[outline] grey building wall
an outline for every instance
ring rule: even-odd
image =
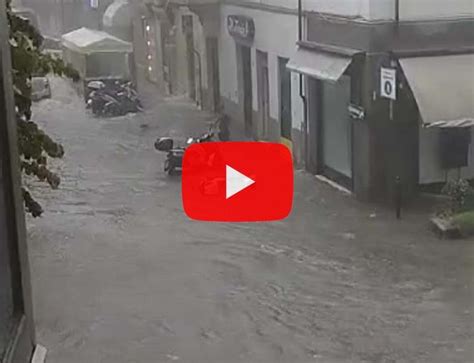
[[[356,196],[363,200],[374,200],[392,203],[395,192],[395,179],[400,176],[404,196],[407,201],[419,191],[419,116],[415,100],[408,84],[403,76],[403,70],[397,64],[397,56],[433,56],[447,54],[473,52],[473,19],[450,21],[418,22],[401,22],[398,27],[393,21],[372,24],[342,19],[338,21],[314,14],[308,18],[307,35],[308,43],[315,51],[345,54],[354,50],[360,52],[360,58],[353,63],[359,78],[357,88],[352,90],[354,104],[363,107],[366,113],[365,120],[353,121],[353,188]],[[389,101],[379,96],[379,74],[381,67],[396,67],[399,76],[398,83],[399,91],[397,100],[393,102],[391,114]],[[315,135],[310,134],[310,144],[314,143]]]
[[[24,6],[34,10],[38,17],[40,29],[43,34],[54,38],[58,38],[63,34],[81,27],[88,27],[94,29],[102,29],[102,18],[104,13],[107,8],[114,0],[99,0],[99,9],[91,9],[88,0],[22,0]]]

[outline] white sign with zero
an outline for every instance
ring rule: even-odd
[[[397,93],[396,90],[396,69],[390,68],[383,68],[382,66],[381,71],[381,96],[389,99],[396,100]]]

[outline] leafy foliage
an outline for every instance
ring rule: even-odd
[[[442,191],[443,194],[449,197],[449,204],[447,207],[447,211],[449,214],[463,212],[467,211],[474,208],[474,188],[470,185],[468,181],[463,179],[457,180],[452,180],[447,183],[444,187]]]
[[[462,235],[466,237],[470,236],[474,236],[474,211],[469,211],[471,212],[465,212],[454,216],[453,218],[453,222],[457,225],[460,230]]]
[[[48,158],[61,158],[64,154],[63,146],[54,141],[43,131],[38,126],[32,119],[31,104],[31,80],[33,76],[44,76],[50,73],[68,77],[75,81],[79,81],[79,73],[70,65],[65,63],[59,58],[47,53],[42,50],[43,38],[37,29],[27,20],[15,14],[12,10],[10,0],[7,0],[7,15],[9,26],[9,38],[12,61],[12,74],[18,133],[18,141],[22,172],[28,175],[36,176],[40,181],[46,182],[54,189],[58,188],[60,181],[60,177],[48,168]],[[41,216],[43,210],[40,204],[36,202],[27,188],[23,186],[23,196],[26,210],[35,217]]]

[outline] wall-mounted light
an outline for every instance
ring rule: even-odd
[[[149,73],[150,72],[152,72],[152,68],[150,65],[148,68]]]
[[[147,57],[149,61],[150,60],[152,59],[152,55],[149,54]]]
[[[150,25],[146,25],[146,31],[148,31],[148,33],[151,29]]]
[[[151,46],[151,41],[148,40],[147,43],[148,46]]]

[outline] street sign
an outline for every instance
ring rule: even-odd
[[[382,97],[387,98],[392,100],[396,100],[397,93],[396,90],[396,69],[392,68],[386,68],[382,67],[380,75],[380,83],[381,87],[380,92]]]

